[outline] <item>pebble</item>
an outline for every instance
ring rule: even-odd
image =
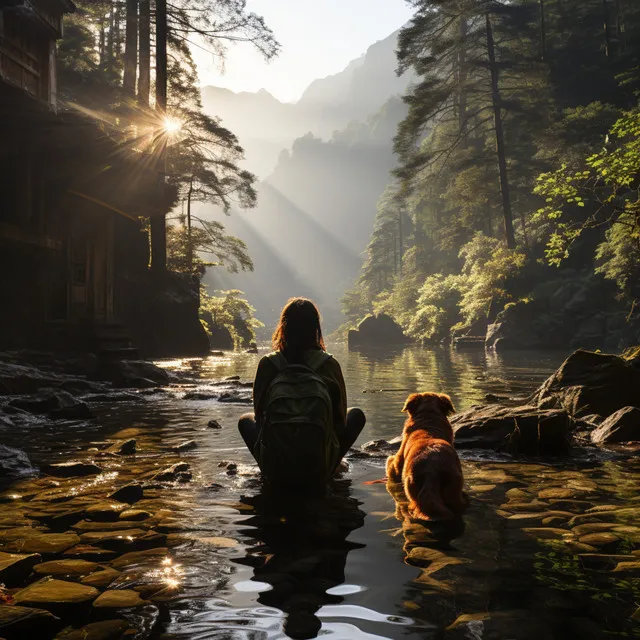
[[[100,522],[108,522],[117,520],[122,512],[128,509],[128,505],[117,502],[101,502],[87,508],[85,512],[87,519]]]
[[[49,475],[62,478],[81,477],[92,475],[96,475],[102,473],[102,469],[96,464],[78,461],[70,461],[68,462],[58,463],[47,465],[42,470]]]
[[[130,628],[129,624],[123,620],[106,620],[104,621],[94,622],[80,628],[68,627],[58,634],[54,640],[122,640],[125,634]]]
[[[606,532],[600,532],[584,535],[579,538],[579,542],[599,548],[606,549],[614,548],[618,546],[620,542],[619,536]]]
[[[115,609],[139,607],[147,604],[135,590],[108,590],[102,593],[93,603],[94,609]]]
[[[40,576],[46,576],[48,575],[60,578],[69,577],[81,577],[89,574],[96,570],[99,565],[97,563],[83,560],[72,559],[66,560],[55,560],[39,564],[34,567],[34,573]]]
[[[40,562],[42,558],[39,554],[13,554],[0,552],[0,582],[6,586],[11,587],[24,581],[30,574],[34,566]]]
[[[121,572],[108,567],[94,572],[87,576],[84,577],[79,581],[83,584],[97,588],[106,588],[112,584],[116,579],[120,577]]]
[[[23,606],[30,606],[50,610],[55,614],[60,613],[70,613],[74,610],[91,603],[99,594],[98,590],[92,587],[62,580],[45,578],[17,592],[14,596],[15,604]]]
[[[109,498],[115,500],[127,503],[132,504],[142,499],[144,491],[142,485],[137,482],[133,482],[119,488],[110,495]]]

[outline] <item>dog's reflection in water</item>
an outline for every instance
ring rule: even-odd
[[[332,483],[326,495],[313,497],[301,495],[275,495],[265,492],[242,501],[254,506],[255,516],[244,522],[252,527],[241,532],[255,541],[255,546],[249,548],[246,557],[236,561],[254,568],[253,580],[269,584],[272,588],[259,594],[258,602],[281,610],[287,615],[283,629],[290,638],[314,638],[322,626],[315,614],[323,605],[341,603],[342,596],[327,594],[328,590],[343,583],[347,556],[349,551],[366,546],[345,540],[351,532],[363,526],[365,514],[359,507],[360,503],[350,496],[350,481],[340,480]]]
[[[403,547],[406,559],[411,563],[411,550],[417,547],[428,547],[442,549],[450,549],[453,540],[462,536],[465,531],[465,521],[461,515],[441,520],[428,520],[418,519],[412,516],[409,510],[409,502],[402,483],[387,479],[386,488],[395,501],[395,516],[402,526],[402,531],[405,541]]]

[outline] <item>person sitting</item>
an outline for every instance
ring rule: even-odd
[[[240,418],[238,427],[242,438],[256,460],[267,482],[297,488],[312,485],[322,485],[334,474],[343,457],[362,431],[366,421],[364,413],[358,408],[347,409],[346,387],[339,362],[327,352],[322,335],[319,311],[313,301],[303,298],[291,298],[284,307],[272,339],[274,352],[262,358],[258,365],[253,388],[254,413],[245,414]]]

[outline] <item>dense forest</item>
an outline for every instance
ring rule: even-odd
[[[612,348],[638,342],[639,315],[637,308],[640,256],[638,134],[640,130],[640,111],[637,103],[640,6],[627,0],[533,1],[414,0],[415,16],[400,32],[397,52],[399,73],[412,70],[418,78],[404,97],[409,113],[399,126],[394,142],[398,160],[393,180],[380,200],[374,229],[359,278],[342,300],[350,327],[369,313],[385,312],[395,318],[411,338],[433,343],[459,334],[484,335],[489,324],[488,342],[505,347],[584,346]]]

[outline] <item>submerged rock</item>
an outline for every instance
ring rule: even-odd
[[[58,634],[54,640],[122,640],[126,633],[130,628],[129,624],[123,620],[104,620],[106,621],[95,622],[79,628],[68,627]]]
[[[59,619],[46,610],[28,607],[9,605],[0,605],[0,636],[8,640],[25,640],[50,638],[58,627]]]
[[[475,408],[455,416],[451,421],[455,434],[455,443],[457,448],[471,448],[492,449],[511,453],[529,455],[564,455],[569,451],[573,424],[568,414],[562,410],[540,410],[533,406],[525,406],[509,408],[496,405],[488,405]]]
[[[558,370],[546,380],[533,397],[533,402],[540,408],[560,408],[566,410],[571,416],[585,416],[591,414],[597,414],[601,416],[608,416],[625,407],[640,407],[640,369],[628,361],[618,356],[579,350],[568,357]]]
[[[132,438],[126,440],[117,442],[109,446],[104,452],[105,453],[115,455],[132,455],[136,453],[137,445],[137,441]]]
[[[123,388],[144,388],[150,386],[166,386],[172,381],[167,371],[157,366],[150,362],[134,360],[123,360],[110,363],[104,373],[117,386]]]
[[[48,389],[34,396],[28,396],[17,398],[11,401],[8,406],[35,414],[46,414],[53,418],[62,419],[85,419],[92,418],[93,414],[86,403],[78,400],[70,394],[61,390]]]
[[[11,587],[23,582],[31,573],[34,566],[41,562],[42,557],[38,554],[13,554],[0,552],[0,582],[6,586]]]
[[[161,482],[169,482],[180,481],[188,475],[190,480],[190,467],[188,463],[183,462],[179,462],[153,475],[151,479],[152,481]]]
[[[95,562],[76,559],[67,559],[65,560],[55,560],[39,564],[34,567],[34,574],[41,576],[51,576],[59,578],[70,577],[79,577],[88,575],[97,569],[99,565]]]
[[[45,578],[17,592],[14,596],[16,604],[29,607],[34,607],[48,610],[57,615],[66,616],[77,614],[91,604],[99,594],[98,590],[89,586],[61,580]]]
[[[78,461],[71,461],[67,462],[50,464],[44,467],[43,470],[46,474],[53,476],[65,478],[76,477],[83,477],[91,475],[96,475],[102,473],[102,469],[100,467],[93,463]]]
[[[628,406],[617,411],[611,415],[594,430],[591,434],[592,442],[596,444],[607,443],[616,443],[636,441],[640,441],[640,408]]]
[[[104,592],[94,601],[93,606],[96,609],[117,609],[139,607],[148,603],[141,599],[137,591],[124,589],[122,590],[109,590]]]
[[[121,487],[109,495],[109,498],[115,500],[127,503],[132,504],[142,499],[143,495],[143,488],[141,484],[137,482],[133,482]]]

